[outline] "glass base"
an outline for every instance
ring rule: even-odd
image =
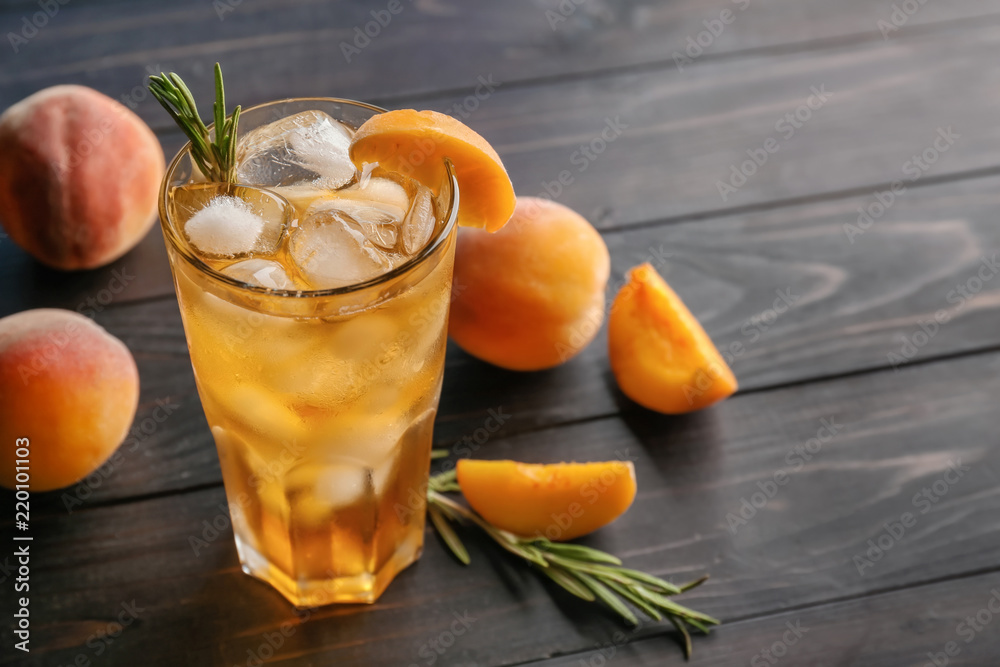
[[[262,555],[237,536],[236,543],[242,569],[245,573],[271,585],[297,608],[311,608],[334,603],[374,603],[397,574],[420,558],[423,545],[423,531],[419,531],[401,543],[394,554],[388,559],[379,571],[355,576],[327,579],[295,580],[272,564]]]

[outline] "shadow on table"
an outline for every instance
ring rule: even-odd
[[[693,475],[700,479],[704,474],[718,469],[721,461],[723,437],[719,423],[711,407],[700,411],[679,415],[664,415],[640,406],[625,396],[617,386],[612,373],[609,369],[604,376],[625,425],[640,443],[647,454],[667,481],[676,479],[680,470],[689,478]]]

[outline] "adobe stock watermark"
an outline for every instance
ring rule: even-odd
[[[472,432],[462,436],[451,448],[452,454],[459,458],[469,458],[487,442],[511,419],[513,415],[504,411],[504,407],[500,405],[495,408],[488,408],[487,414],[480,427],[475,428]],[[443,464],[444,471],[454,467],[454,463],[446,460]]]
[[[262,634],[263,640],[255,649],[246,649],[247,658],[243,664],[247,667],[262,667],[275,656],[277,650],[281,648],[288,639],[295,635],[299,627],[310,619],[312,615],[319,607],[311,606],[312,607],[297,608],[293,610],[297,617],[297,624],[290,621],[285,621],[280,624],[277,629]],[[324,575],[329,578],[335,576],[333,570],[327,569]],[[231,667],[242,667],[238,663]]]
[[[634,461],[638,460],[638,456],[630,454],[628,446],[622,450],[616,450],[615,455],[616,460],[595,479],[583,484],[579,491],[579,500],[571,502],[561,512],[553,512],[550,516],[551,522],[545,529],[543,533],[546,538],[553,541],[559,541],[562,537],[584,513],[585,505],[593,505],[606,493],[613,488],[616,482],[620,477],[634,474]]]
[[[800,129],[813,118],[814,114],[826,104],[833,95],[825,89],[825,84],[810,87],[810,94],[803,103],[777,120],[774,125],[775,135],[770,136],[764,140],[760,146],[745,150],[749,158],[737,164],[730,164],[730,173],[726,181],[716,180],[716,186],[722,201],[727,203],[730,196],[736,193],[770,160],[771,156],[779,152],[782,147],[782,143],[791,140]]]
[[[243,0],[213,0],[212,6],[215,11],[217,16],[220,21],[224,21],[226,14],[233,12],[236,8],[242,4]]]
[[[421,661],[411,663],[408,667],[430,667],[438,662],[456,643],[478,620],[466,610],[460,614],[452,611],[453,620],[435,636],[423,643],[417,650],[417,655]]]
[[[456,458],[469,458],[493,437],[513,416],[500,405],[495,408],[489,408],[481,425],[462,437],[452,445],[449,456]],[[424,490],[411,488],[408,492],[404,504],[400,502],[395,503],[393,510],[400,522],[407,523],[417,513],[423,513],[426,505],[426,494]],[[454,468],[456,464],[454,460],[444,460],[441,466],[441,471],[445,472]]]
[[[790,287],[775,290],[776,297],[770,307],[746,319],[740,327],[740,333],[749,340],[745,343],[741,340],[732,341],[719,351],[728,366],[732,365],[735,360],[743,355],[757,340],[801,299],[801,295],[793,294]],[[727,374],[727,369],[713,363],[696,371],[691,382],[685,384],[682,390],[690,406],[707,391],[714,386],[715,381]]]
[[[785,629],[780,638],[768,646],[762,649],[751,658],[750,667],[766,667],[777,664],[780,660],[788,654],[790,647],[795,646],[811,629],[807,627],[802,627],[801,620],[797,619],[793,622],[788,620],[785,624]]]
[[[98,122],[96,127],[83,131],[82,138],[71,149],[67,158],[60,161],[57,167],[61,175],[77,167],[85,160],[103,143],[122,120],[125,113],[124,109],[115,107],[115,114],[102,117]],[[135,86],[130,90],[120,96],[119,101],[126,107],[133,110],[151,94],[144,83]],[[147,65],[145,71],[147,76],[161,72],[159,65]],[[128,118],[123,118],[127,123],[132,121]]]
[[[127,267],[113,269],[107,286],[88,296],[76,306],[76,311],[89,318],[93,319],[114,301],[115,297],[121,294],[137,276],[129,272]]]
[[[306,622],[319,607],[308,607],[294,610],[298,617],[297,622],[287,621],[283,622],[275,630],[261,634],[263,641],[254,649],[246,649],[247,659],[241,664],[247,667],[262,667],[274,658],[278,651],[298,630]],[[410,667],[429,667],[437,662],[478,620],[467,611],[460,613],[452,612],[453,619],[446,627],[419,647],[417,654],[421,662],[411,663]],[[328,569],[326,576],[331,577],[335,574]],[[239,663],[232,667],[242,667]]]
[[[637,287],[623,276],[609,284],[609,289],[605,290],[604,309],[591,309],[585,317],[573,325],[565,342],[561,340],[555,343],[555,348],[561,362],[565,362],[583,350],[596,335],[603,323],[606,311],[609,318],[619,302],[615,297],[623,290],[632,290]],[[674,257],[675,253],[665,251],[662,244],[657,247],[649,246],[646,253],[636,264],[648,263],[658,271],[668,264],[668,259]],[[532,209],[528,208],[527,215],[516,221],[522,225],[535,218]]]
[[[948,467],[940,478],[912,496],[911,505],[917,512],[906,511],[900,514],[898,518],[883,523],[882,529],[877,536],[868,540],[868,549],[862,554],[854,555],[853,561],[860,576],[864,576],[866,570],[872,569],[894,546],[900,542],[908,531],[917,525],[920,516],[927,514],[972,468],[962,464],[960,458],[949,461]]]
[[[894,180],[886,190],[876,191],[873,195],[874,200],[862,205],[857,208],[858,217],[856,223],[844,223],[843,229],[850,243],[870,229],[894,204],[907,190],[904,180]],[[901,165],[901,172],[911,184],[921,179],[931,168],[961,137],[951,126],[937,128],[932,142],[918,154],[914,154]]]
[[[454,104],[447,110],[454,116],[458,116],[463,119],[467,119],[480,107],[481,103],[487,100],[503,83],[495,80],[492,73],[485,76],[481,75],[477,76],[477,84],[473,92]]]
[[[551,30],[555,32],[561,24],[567,21],[578,10],[580,6],[584,5],[589,0],[560,0],[555,10],[549,9],[545,10],[545,17]]]
[[[983,607],[957,624],[955,631],[966,645],[970,643],[991,624],[995,617],[1000,615],[1000,589],[994,587],[990,592],[990,596]],[[940,652],[927,652],[928,661],[923,667],[948,667],[954,658],[960,655],[963,647],[957,641],[951,640],[945,644]]]
[[[14,53],[18,54],[23,46],[35,37],[59,12],[62,6],[69,4],[70,0],[37,0],[37,4],[40,10],[31,14],[22,16],[20,26],[17,32],[7,32],[7,39]]]
[[[240,521],[243,516],[243,510],[251,505],[255,500],[245,491],[241,489],[233,501],[217,505],[219,511],[210,521],[206,518],[202,521],[200,534],[188,535],[188,543],[195,557],[200,557],[201,552],[231,529],[234,521]],[[265,467],[253,470],[247,479],[247,483],[256,495],[262,486],[278,480],[300,460],[305,451],[305,444],[292,442],[284,445],[278,456],[269,460]],[[213,435],[215,435],[218,427],[213,427]]]
[[[725,31],[726,27],[734,23],[739,12],[746,10],[751,5],[751,0],[731,0],[732,4],[736,6],[736,10],[726,9],[721,10],[718,16],[701,21],[705,28],[693,36],[689,35],[686,39],[686,44],[683,54],[679,51],[673,51],[672,58],[678,72],[683,73],[685,67],[692,64],[712,47],[716,41]]]
[[[448,111],[466,120],[476,111],[502,86],[503,82],[495,80],[492,73],[485,75],[478,75],[476,79],[476,85],[471,93],[452,105]],[[412,176],[414,170],[423,165],[438,150],[438,142],[426,136],[413,141],[413,147],[410,152],[402,156],[399,172],[405,176]]]
[[[596,646],[589,656],[579,658],[577,664],[581,667],[606,667],[610,661],[618,655],[618,650],[628,644],[631,638],[622,631],[617,629],[612,635],[609,641],[605,641]],[[631,629],[631,634],[634,636],[654,623],[650,622],[641,622]]]
[[[725,517],[730,533],[735,536],[740,528],[747,525],[769,502],[777,496],[781,488],[787,485],[795,475],[799,472],[822,451],[823,447],[834,439],[844,426],[836,422],[836,417],[820,418],[820,425],[814,437],[810,438],[804,443],[797,444],[784,456],[785,467],[775,470],[769,479],[757,482],[758,491],[741,498],[739,508],[728,513]]]
[[[908,334],[896,335],[900,342],[899,348],[886,354],[890,366],[897,372],[916,357],[921,350],[938,334],[941,328],[957,316],[967,305],[1000,271],[996,253],[990,258],[981,255],[978,271],[964,282],[956,285],[946,296],[946,302],[953,305],[950,309],[938,309],[933,316],[919,322],[917,328]]]
[[[62,361],[62,352],[82,331],[80,323],[74,320],[68,320],[61,330],[46,332],[45,337],[45,344],[38,348],[28,360],[19,363],[17,370],[22,381],[26,386],[31,379],[42,374],[52,364]],[[124,268],[112,270],[107,286],[89,295],[76,306],[76,312],[92,319],[106,308],[136,277]]]
[[[348,64],[382,34],[382,33],[405,8],[402,0],[389,0],[383,8],[370,10],[371,19],[362,24],[355,26],[353,30],[353,38],[351,42],[341,41],[339,45],[342,54]],[[411,4],[414,0],[406,0]]]
[[[892,10],[887,18],[881,18],[877,20],[876,25],[882,35],[884,40],[888,40],[891,33],[896,32],[908,23],[911,18],[929,1],[927,0],[903,0],[903,2],[892,4]]]
[[[89,667],[95,664],[90,656],[99,657],[109,650],[111,646],[123,633],[130,626],[145,612],[145,608],[139,607],[135,599],[119,603],[120,610],[115,614],[114,619],[108,622],[90,635],[84,643],[87,650],[79,652],[72,661],[65,664],[77,667]]]
[[[125,440],[105,462],[93,472],[75,485],[71,490],[64,491],[61,496],[61,500],[68,513],[72,513],[75,507],[83,505],[111,476],[127,459],[127,455],[134,452],[159,430],[161,426],[180,407],[180,403],[174,403],[168,398],[156,398],[155,405],[148,415],[136,421],[132,426]]]
[[[607,149],[614,142],[629,128],[628,124],[622,121],[619,114],[612,118],[606,116],[602,129],[589,141],[580,145],[570,154],[569,159],[570,164],[576,167],[576,174],[583,174]],[[541,184],[543,191],[539,192],[536,196],[553,200],[557,200],[563,193],[565,188],[573,184],[576,178],[573,172],[568,169],[564,169],[559,172],[554,180],[550,182],[543,180]]]

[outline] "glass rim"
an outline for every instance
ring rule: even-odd
[[[190,153],[191,143],[189,139],[167,165],[160,187],[158,205],[161,227],[166,239],[177,253],[195,269],[215,280],[244,291],[271,297],[292,298],[312,298],[345,295],[365,290],[391,281],[406,274],[427,260],[448,238],[456,225],[460,194],[453,164],[448,158],[444,158],[446,175],[451,191],[443,227],[433,239],[418,252],[397,267],[365,281],[335,288],[316,290],[280,290],[255,285],[238,280],[218,271],[205,262],[175,236],[179,233],[170,221],[168,202],[168,181],[182,159]],[[241,115],[276,105],[297,102],[316,102],[342,104],[368,109],[378,114],[389,110],[377,106],[345,98],[323,97],[300,97],[275,100],[259,104],[240,111]],[[272,195],[284,200],[280,194],[261,187]],[[213,123],[206,126],[210,131],[215,127]]]

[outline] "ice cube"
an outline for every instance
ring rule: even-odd
[[[316,201],[307,212],[307,216],[323,211],[339,216],[350,226],[362,233],[368,241],[385,250],[391,250],[396,247],[399,227],[409,206],[409,197],[404,188],[396,182],[386,178],[370,178],[364,184],[340,191],[329,197]]]
[[[222,269],[222,273],[248,284],[276,290],[295,290],[296,286],[280,263],[271,260],[259,259],[248,259],[236,263]]]
[[[313,492],[332,509],[351,505],[361,501],[365,495],[371,494],[371,470],[360,465],[352,465],[328,466],[318,477]]]
[[[339,208],[325,206],[328,200],[312,206],[290,238],[289,250],[292,258],[306,279],[317,289],[335,288],[358,283],[371,279],[393,268],[393,258],[373,244],[362,230],[361,225]]]
[[[208,255],[223,256],[234,256],[250,252],[261,237],[265,226],[264,218],[254,213],[248,204],[238,198],[229,196],[218,196],[210,201],[206,207],[198,211],[185,223],[184,230],[191,243],[200,251]]]
[[[347,199],[329,199],[315,203],[309,214],[323,213],[340,218],[350,227],[362,233],[368,241],[385,250],[390,250],[395,247],[398,236],[398,224],[404,213],[402,209],[370,202],[358,201]]]
[[[277,250],[290,220],[292,208],[284,200],[258,188],[219,183],[184,185],[172,190],[170,199],[171,213],[175,226],[182,230],[195,250],[207,256],[237,258],[255,254],[270,254]]]
[[[402,231],[403,249],[406,254],[411,256],[423,248],[430,239],[436,223],[431,193],[429,189],[422,187],[414,198],[413,204],[406,219],[402,225]]]
[[[244,135],[237,149],[237,174],[240,182],[260,186],[284,186],[307,182],[314,182],[330,189],[342,187],[354,178],[356,170],[349,157],[349,148],[352,136],[351,130],[322,111],[310,110],[292,115],[250,131]]]
[[[386,207],[402,211],[397,221],[401,219],[410,203],[408,194],[403,186],[389,178],[377,177],[372,177],[363,182],[356,188],[342,191],[339,195],[353,199],[371,201]]]
[[[293,205],[302,209],[306,209],[317,199],[329,196],[331,191],[325,188],[309,183],[304,183],[289,186],[273,187],[272,191],[288,200]]]
[[[371,507],[374,503],[375,487],[374,470],[362,462],[340,456],[331,461],[320,463],[312,461],[296,466],[285,475],[283,481],[289,501],[296,509],[298,520],[304,523],[328,523],[335,519],[329,513],[366,502]]]

